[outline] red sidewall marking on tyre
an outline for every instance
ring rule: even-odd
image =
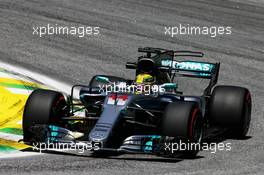
[[[199,110],[199,108],[195,108],[192,114],[190,125],[189,130],[189,135],[191,139],[193,136],[193,131],[192,133],[193,127],[193,126],[195,119],[197,115],[196,115]]]
[[[247,92],[246,99],[246,103],[250,103],[251,101],[251,96],[249,92]]]
[[[60,102],[65,100],[64,96],[61,96],[55,104],[54,106],[57,107],[60,103]]]

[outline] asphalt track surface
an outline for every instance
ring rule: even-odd
[[[232,142],[232,151],[219,151],[214,154],[209,151],[201,151],[197,159],[177,160],[169,160],[153,156],[139,155],[124,155],[108,159],[102,158],[93,158],[85,155],[79,156],[60,154],[46,154],[29,157],[4,159],[0,160],[0,173],[21,174],[32,173],[49,174],[53,173],[60,174],[154,174],[176,173],[195,174],[264,174],[264,106],[264,82],[264,1],[259,0],[243,1],[238,0],[230,1],[204,0],[188,1],[180,1],[168,0],[164,1],[152,0],[131,1],[101,0],[77,0],[73,1],[67,0],[48,1],[34,0],[0,0],[0,59],[11,64],[16,64],[72,84],[77,83],[87,84],[93,74],[111,74],[128,78],[133,78],[133,71],[127,71],[124,65],[126,61],[136,60],[138,47],[146,46],[159,47],[171,49],[191,49],[205,52],[206,56],[203,60],[222,63],[219,84],[233,84],[248,87],[252,93],[253,107],[252,121],[248,139],[241,140],[227,140],[223,142]],[[41,25],[47,25],[47,23],[70,26],[100,26],[100,35],[81,38],[74,36],[66,36],[60,35],[39,37],[33,34],[32,26]],[[232,26],[232,34],[213,38],[209,36],[181,36],[172,38],[164,34],[164,26],[178,26],[179,23],[197,26]]]

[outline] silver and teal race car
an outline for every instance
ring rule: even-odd
[[[236,86],[216,86],[219,73],[220,63],[213,63],[197,61],[182,61],[178,59],[193,57],[203,57],[203,52],[177,51],[147,47],[137,50],[144,54],[135,62],[127,62],[126,68],[136,70],[136,79],[130,80],[120,77],[104,75],[97,75],[93,77],[88,85],[73,85],[71,95],[66,97],[59,92],[41,89],[34,90],[27,100],[24,111],[23,120],[24,142],[30,145],[36,145],[36,143],[61,143],[84,146],[88,144],[92,145],[90,151],[97,155],[105,156],[114,153],[139,153],[156,154],[162,156],[171,156],[182,155],[188,157],[195,157],[201,148],[200,146],[207,137],[217,137],[219,133],[228,132],[229,137],[242,138],[246,136],[249,128],[251,117],[251,96],[248,89]],[[173,81],[179,77],[207,79],[209,83],[201,95],[186,94],[178,89],[178,85]],[[192,145],[183,150],[179,150],[170,146],[182,143]],[[78,91],[78,97],[75,96]]]

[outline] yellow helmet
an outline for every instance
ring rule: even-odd
[[[143,73],[141,73],[137,75],[136,78],[136,83],[139,84],[153,84],[155,82],[154,77],[149,74]]]

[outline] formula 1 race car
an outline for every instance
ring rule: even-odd
[[[186,156],[195,157],[200,149],[198,145],[202,143],[204,139],[219,132],[228,131],[232,137],[243,138],[248,133],[251,117],[251,96],[248,89],[235,86],[215,86],[218,79],[220,63],[214,63],[195,61],[180,61],[175,58],[203,57],[203,52],[177,51],[145,47],[147,48],[139,48],[139,52],[144,54],[138,58],[137,62],[127,62],[126,68],[136,70],[136,77],[133,81],[119,77],[104,75],[97,75],[93,77],[88,85],[73,85],[71,95],[65,97],[62,93],[50,90],[38,89],[34,90],[27,100],[24,111],[23,120],[24,142],[30,145],[37,143],[62,143],[83,145],[91,143],[98,146],[90,150],[95,154],[108,152],[128,153],[147,153],[168,156],[179,154]],[[178,91],[177,85],[173,80],[178,77],[187,77],[208,79],[209,83],[200,96],[195,96]],[[185,150],[178,150],[172,153],[168,147],[169,143],[180,143],[196,145]],[[75,96],[77,90],[79,97]]]

